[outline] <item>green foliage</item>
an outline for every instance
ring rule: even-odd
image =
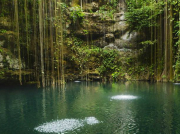
[[[0,79],[4,79],[5,72],[2,70],[0,73]]]
[[[157,3],[152,1],[152,3],[148,1],[143,1],[139,0],[137,1],[134,0],[127,2],[128,7],[128,11],[125,15],[126,19],[127,19],[127,23],[129,24],[131,31],[141,31],[145,30],[149,27],[155,26],[157,25],[155,17],[156,18],[161,12],[162,14],[163,8],[163,4],[165,3],[159,2]]]
[[[108,50],[104,49],[106,50],[102,50],[100,55],[101,61],[102,59],[100,67],[99,66],[98,70],[100,73],[100,74],[104,75],[107,74],[105,73],[110,74],[116,71],[119,66],[118,63],[117,59],[118,55],[118,52],[114,50]]]
[[[70,59],[76,63],[76,65],[78,65],[80,72],[80,74],[82,74],[84,69],[87,68],[88,65],[91,57],[92,57],[92,53],[93,51],[89,48],[90,47],[86,45],[84,46],[79,46],[73,47],[73,50],[74,54],[72,55],[72,59]]]
[[[180,61],[178,60],[176,61],[175,70],[175,80],[179,82],[180,80]]]
[[[109,10],[112,9],[116,9],[119,2],[118,0],[112,0],[108,1],[110,0],[104,0],[108,2],[107,3],[106,5]]]
[[[7,31],[8,30],[2,29],[0,29],[0,33],[6,33]]]
[[[165,75],[163,75],[162,78],[165,79],[168,77]]]
[[[123,75],[125,73],[122,73],[120,65],[121,65],[121,60],[120,62],[118,55],[119,57],[118,51],[106,49],[99,48],[92,45],[87,45],[86,42],[85,42],[78,38],[73,36],[73,38],[68,38],[68,42],[67,40],[68,45],[67,45],[71,50],[72,51],[71,60],[74,61],[77,66],[78,66],[82,74],[83,70],[83,69],[87,68],[88,65],[93,66],[93,70],[94,69],[97,69],[100,74],[100,75],[105,76],[110,75],[108,76],[112,76],[115,80],[119,75]],[[93,65],[92,64],[93,62]]]
[[[66,3],[58,3],[62,6],[61,7],[63,13],[66,11],[68,7]]]
[[[141,42],[142,45],[154,45],[157,41],[156,40],[154,41],[149,40]]]
[[[149,68],[149,70],[150,76],[154,76],[154,65],[152,64]]]
[[[80,6],[74,6],[76,7],[71,7],[70,10],[70,17],[73,21],[75,23],[78,21],[76,20],[82,21],[84,19],[85,13],[84,14],[83,9],[82,11]]]
[[[113,9],[108,11],[104,11],[104,10],[100,8],[99,12],[101,15],[101,19],[103,20],[107,18],[113,19],[113,16],[116,10]]]
[[[125,73],[125,69],[124,71],[122,66],[119,66],[119,67],[115,69],[115,70],[112,74],[112,76],[113,80],[124,79]]]
[[[73,45],[72,50],[73,48],[78,46],[82,46],[83,42],[80,38],[74,37],[73,40],[74,47]]]
[[[1,0],[0,3],[0,17],[5,17],[10,16],[10,13],[13,12],[13,8],[9,8],[12,4],[14,2],[6,0]]]
[[[99,13],[101,14],[101,19],[103,20],[107,18],[113,19],[113,16],[114,14],[117,10],[118,1],[117,0],[113,0],[109,2],[108,0],[106,5],[102,5],[99,9]]]
[[[119,76],[120,72],[116,71],[112,73],[112,77],[115,79]]]
[[[87,35],[89,33],[88,30],[83,30],[84,34]]]

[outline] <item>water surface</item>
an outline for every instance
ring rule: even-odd
[[[96,82],[89,83],[79,82],[72,82],[67,84],[64,89],[58,88],[50,88],[38,89],[34,86],[12,87],[0,87],[0,134],[43,134],[50,133],[54,134],[58,133],[71,134],[180,134],[180,85],[169,83],[159,83],[137,82],[123,82],[119,83],[103,84]]]

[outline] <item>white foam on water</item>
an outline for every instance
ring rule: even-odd
[[[84,126],[87,122],[88,125],[93,125],[99,123],[101,123],[94,117],[87,117],[83,120],[73,119],[66,119],[54,121],[46,123],[43,124],[35,128],[35,130],[40,132],[47,133],[60,133],[62,134],[68,131],[72,131],[79,128]]]
[[[88,117],[86,118],[85,119],[86,123],[90,125],[92,125],[100,123],[95,117]]]
[[[64,120],[59,120],[47,123],[45,123],[35,128],[35,130],[40,131],[38,132],[51,133],[63,133],[67,131],[71,131],[83,126],[84,126],[83,122],[82,120],[70,119],[62,119]]]
[[[137,96],[129,95],[115,95],[117,96],[112,96],[111,99],[116,100],[128,100],[137,99],[138,97]]]

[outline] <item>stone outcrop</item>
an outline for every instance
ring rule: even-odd
[[[14,70],[18,70],[19,68],[19,62],[18,58],[15,58],[17,57],[13,54],[7,49],[0,47],[0,50],[2,50],[0,53],[0,68],[5,68]],[[22,63],[21,65],[21,69],[24,69],[25,67],[25,63]]]
[[[105,35],[105,41],[108,43],[114,42],[115,40],[114,34],[110,33],[109,33]]]
[[[84,7],[83,5],[83,10],[86,11],[91,11],[89,12],[93,11],[94,12],[98,10],[99,8],[99,4],[97,2],[93,2],[91,3],[87,3]]]

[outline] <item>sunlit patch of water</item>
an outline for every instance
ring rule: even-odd
[[[129,95],[115,95],[117,96],[112,96],[111,99],[114,100],[131,100],[139,98],[137,96]]]
[[[180,83],[174,83],[174,85],[180,85]]]
[[[38,132],[53,133],[64,133],[64,132],[73,130],[78,128],[84,126],[82,121],[81,120],[71,119],[65,119],[63,120],[59,120],[47,123],[45,123],[35,128],[35,130],[40,131]]]
[[[80,81],[73,81],[77,83],[82,82]]]
[[[43,124],[35,128],[35,130],[40,132],[47,133],[62,133],[62,134],[68,131],[72,131],[79,128],[84,126],[86,122],[88,125],[92,125],[100,123],[95,117],[86,117],[84,120],[80,119],[66,119],[54,121],[46,123]]]
[[[95,117],[87,117],[86,119],[85,117],[85,122],[90,125],[92,125],[100,123]]]

